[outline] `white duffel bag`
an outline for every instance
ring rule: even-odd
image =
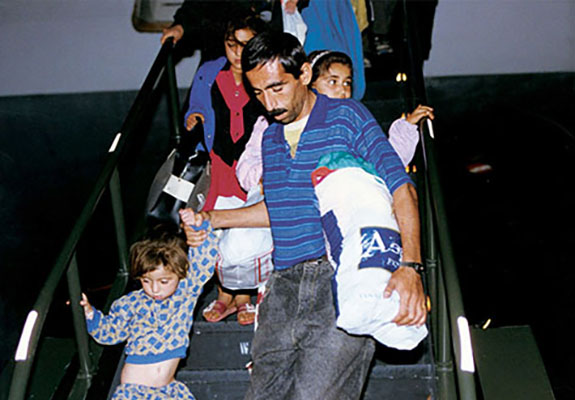
[[[270,228],[230,228],[221,231],[219,245],[220,259],[216,267],[216,272],[222,286],[231,290],[250,289],[256,288],[267,281],[273,270],[272,254],[273,250],[273,242]],[[214,209],[227,209],[244,207],[255,204],[264,199],[258,184],[249,191],[246,203],[236,197],[230,198],[219,197]]]
[[[370,335],[387,346],[405,350],[414,348],[427,334],[427,327],[399,326],[392,322],[399,309],[399,295],[395,290],[387,300],[382,295],[393,272],[401,260],[402,250],[399,230],[392,208],[392,197],[382,179],[369,173],[358,167],[345,167],[330,172],[315,185],[315,191],[319,204],[329,260],[334,268],[334,298],[337,314],[337,326],[351,334]]]

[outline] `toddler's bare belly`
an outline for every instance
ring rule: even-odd
[[[165,386],[173,381],[177,367],[179,363],[180,359],[177,358],[151,364],[135,364],[125,363],[122,372],[121,379],[121,383],[129,383],[157,387]]]

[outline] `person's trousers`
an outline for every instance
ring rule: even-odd
[[[187,386],[182,382],[174,380],[173,382],[161,387],[154,387],[137,384],[125,383],[118,385],[113,395],[112,400],[135,400],[139,399],[152,400],[196,400]]]
[[[370,337],[349,335],[336,327],[335,312],[331,288],[332,268],[325,259],[303,262],[284,271],[275,271],[267,283],[263,300],[259,306],[258,325],[252,344],[252,358],[253,364],[249,387],[245,400],[264,399],[268,400],[283,399],[330,400],[359,399],[375,348],[374,342]]]

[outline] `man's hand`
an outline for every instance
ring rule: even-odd
[[[427,316],[426,298],[423,289],[421,278],[418,272],[409,267],[399,267],[392,275],[384,292],[384,298],[389,298],[394,290],[398,292],[400,299],[400,307],[398,313],[393,321],[399,325],[412,325],[421,326],[425,323]]]
[[[161,43],[164,44],[166,40],[170,37],[172,37],[174,45],[182,38],[184,34],[184,30],[182,26],[178,24],[178,25],[171,26],[173,27],[163,29],[163,33],[161,39]]]
[[[202,225],[203,221],[209,221],[212,229],[243,227],[243,228],[254,227],[270,227],[269,218],[264,200],[253,205],[236,209],[218,210],[213,210],[206,212],[194,213],[192,209],[186,209],[180,210],[180,216],[183,222],[182,226],[185,232],[188,246],[199,247],[207,238],[207,232],[204,230],[199,230],[193,229]]]
[[[206,230],[197,230],[193,228],[201,226],[204,221],[208,221],[210,220],[208,212],[194,213],[192,209],[188,208],[179,211],[180,216],[182,220],[182,226],[184,230],[186,237],[186,242],[189,246],[194,247],[198,247],[206,240],[208,235]]]

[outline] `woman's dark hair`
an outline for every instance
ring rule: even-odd
[[[342,52],[326,50],[318,50],[310,53],[308,58],[312,68],[312,77],[310,82],[310,86],[323,74],[328,71],[332,64],[338,63],[349,67],[351,71],[351,75],[353,79],[353,66],[351,58],[346,54]]]
[[[266,31],[256,36],[250,40],[244,49],[242,55],[242,69],[244,73],[250,71],[259,65],[263,65],[269,62],[278,59],[286,73],[292,74],[296,80],[301,74],[301,69],[303,65],[308,60],[300,43],[296,37],[288,33],[273,31]]]
[[[235,39],[234,34],[237,30],[248,29],[256,35],[262,32],[266,29],[266,24],[260,17],[249,11],[239,8],[238,7],[232,15],[231,19],[226,24],[224,32],[224,41],[230,39]]]

